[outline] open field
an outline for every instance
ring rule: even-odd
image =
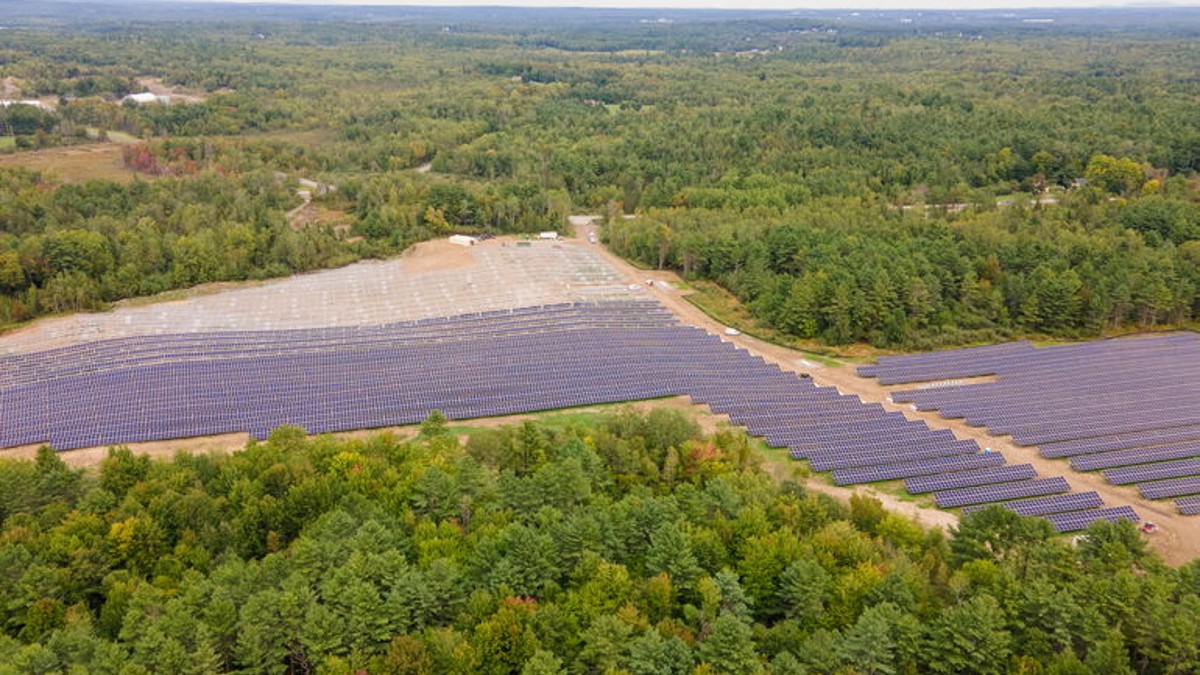
[[[52,148],[0,155],[0,167],[18,167],[43,172],[64,183],[79,183],[95,180],[107,180],[125,183],[134,179],[137,173],[124,165],[121,145],[114,142]]]

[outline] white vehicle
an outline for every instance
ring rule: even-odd
[[[735,328],[730,328],[724,329],[724,334],[728,336],[736,336],[741,334],[741,331]]]
[[[597,244],[597,239],[595,231],[589,231],[588,235],[588,239],[589,243],[593,244]]]

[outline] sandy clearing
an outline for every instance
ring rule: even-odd
[[[429,273],[452,269],[463,269],[473,267],[477,264],[475,257],[472,253],[471,248],[453,244],[444,239],[420,243],[406,250],[402,257],[407,263],[406,270],[413,274]]]
[[[169,458],[181,453],[188,453],[197,455],[213,453],[224,454],[244,447],[250,441],[248,433],[235,433],[222,435],[140,443],[131,443],[126,445],[133,453],[158,458]],[[58,452],[58,455],[69,467],[95,469],[107,455],[110,446],[102,446]],[[33,459],[40,445],[21,446],[0,450],[0,459]]]

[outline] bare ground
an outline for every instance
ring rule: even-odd
[[[475,265],[476,261],[472,254],[471,248],[453,244],[444,239],[440,239],[420,243],[408,249],[402,256],[406,263],[406,270],[415,273],[435,272],[440,270],[469,268]]]
[[[136,82],[147,91],[159,96],[168,96],[171,103],[203,103],[207,98],[207,94],[203,92],[165,83],[161,78],[151,77],[139,77]]]

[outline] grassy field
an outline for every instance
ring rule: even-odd
[[[15,149],[15,138],[8,136],[0,136],[0,151],[7,151]]]
[[[111,130],[106,131],[107,141],[113,143],[120,145],[127,145],[137,142],[139,139],[133,135],[119,131]],[[87,127],[85,131],[88,138],[94,140],[99,139],[100,134],[100,130],[94,127]]]
[[[65,183],[78,183],[93,180],[107,180],[126,183],[134,178],[135,172],[124,165],[121,146],[114,143],[105,143],[51,148],[33,151],[24,151],[0,156],[0,167],[19,167],[43,172]]]

